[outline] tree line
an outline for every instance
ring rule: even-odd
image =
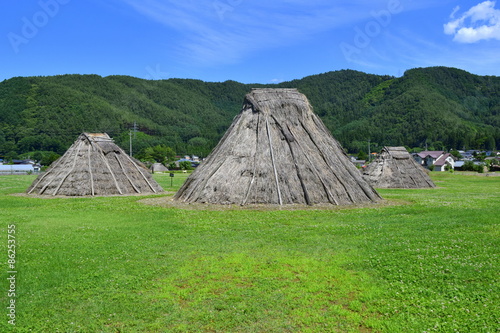
[[[161,151],[167,147],[169,154],[193,154],[205,157],[217,143],[241,108],[244,96],[254,87],[268,87],[297,88],[308,97],[314,110],[346,150],[355,153],[366,151],[369,141],[374,151],[384,146],[433,147],[437,149],[481,149],[492,150],[500,147],[500,78],[492,76],[477,76],[458,69],[442,67],[410,69],[402,77],[380,76],[349,70],[324,73],[274,85],[242,84],[234,81],[214,82],[187,79],[147,80],[125,76],[67,75],[44,77],[18,77],[0,82],[0,157],[9,158],[31,156],[38,152],[37,157],[63,153],[82,132],[107,132],[125,151],[129,149],[130,131],[135,122],[138,130],[134,135],[134,151],[140,157],[146,160],[158,155],[150,149]]]

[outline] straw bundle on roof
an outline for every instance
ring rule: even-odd
[[[224,136],[205,162],[200,165],[175,195],[175,199],[187,202],[226,204],[311,204],[328,203],[336,205],[354,204],[379,201],[380,197],[372,187],[364,181],[361,175],[321,121],[314,113],[306,97],[295,89],[255,89],[246,96],[241,113],[236,117]]]
[[[79,196],[94,195],[113,195],[142,193],[144,194],[164,191],[154,180],[147,169],[129,156],[105,133],[83,133],[79,137],[63,156],[56,161],[42,174],[35,180],[27,191],[28,194]]]

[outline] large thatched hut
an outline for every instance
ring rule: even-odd
[[[340,145],[331,135],[320,119],[314,114],[306,97],[295,89],[254,89],[245,98],[242,110],[208,158],[188,178],[174,198],[186,202],[192,202],[222,204],[315,204],[324,203],[340,205],[375,202],[381,199],[376,191],[363,179],[361,174],[350,161]]]
[[[416,162],[404,147],[384,147],[377,159],[370,163],[363,172],[363,177],[373,186],[377,188],[431,188],[435,186],[424,168]]]
[[[78,196],[142,194],[163,192],[159,184],[153,179],[147,168],[128,155],[119,147],[113,141],[106,133],[82,133],[62,157],[55,161],[46,171],[37,178],[27,190],[28,194]]]

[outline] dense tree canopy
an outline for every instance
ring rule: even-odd
[[[30,152],[49,151],[62,154],[82,132],[107,132],[125,150],[129,151],[130,131],[135,122],[138,131],[132,136],[134,151],[148,157],[155,156],[154,147],[170,148],[178,154],[187,153],[206,156],[217,143],[240,109],[245,94],[258,85],[247,85],[232,81],[217,83],[186,79],[146,80],[126,76],[63,75],[48,77],[18,77],[0,82],[0,156],[11,156]],[[309,98],[314,110],[345,148],[353,152],[366,151],[369,140],[373,151],[385,145],[404,145],[412,147],[434,147],[438,149],[464,148],[493,149],[500,147],[500,77],[473,75],[461,70],[443,67],[409,69],[402,78],[372,75],[350,70],[331,72],[270,86],[297,88]]]

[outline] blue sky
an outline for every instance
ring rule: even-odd
[[[205,1],[177,0],[25,0],[21,1],[4,1],[0,17],[0,80],[21,76],[69,74],[128,75],[148,79],[189,78],[211,81],[233,80],[245,83],[270,83],[290,80],[334,70],[353,69],[369,73],[401,76],[405,70],[416,67],[443,66],[457,67],[475,74],[500,76],[500,1],[402,0],[209,0]]]

